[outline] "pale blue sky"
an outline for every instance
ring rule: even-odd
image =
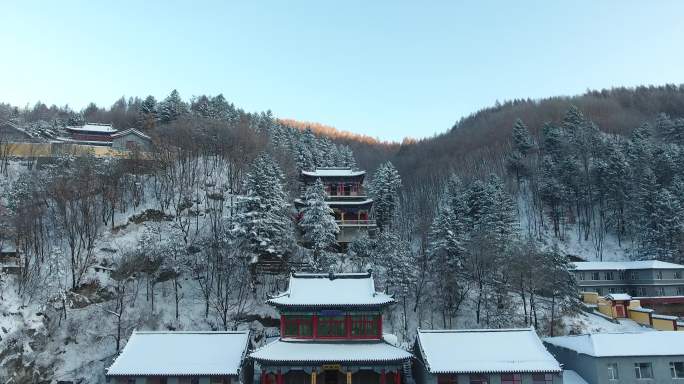
[[[223,93],[233,103],[249,111],[272,110],[276,116],[315,121],[385,139],[429,136],[449,129],[456,120],[498,100],[575,94],[596,88],[684,82],[684,1],[577,1],[349,1],[297,1],[293,0],[232,2],[130,1],[49,1],[39,2],[12,0],[0,5],[0,53],[0,100],[22,105],[40,100],[48,104],[68,104],[78,110],[91,101],[107,106],[123,95],[164,97],[175,87],[185,99],[194,95]]]

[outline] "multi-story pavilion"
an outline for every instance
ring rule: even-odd
[[[326,201],[333,211],[340,230],[338,237],[338,243],[344,244],[352,241],[361,233],[375,230],[376,226],[375,221],[370,219],[370,212],[374,201],[365,194],[363,183],[366,171],[356,170],[349,168],[317,168],[313,171],[301,171],[300,180],[303,184],[302,195],[306,188],[320,179],[325,186],[326,194]],[[295,199],[295,206],[300,209],[304,203],[302,199]]]
[[[278,309],[281,319],[281,334],[279,339],[260,348],[250,355],[255,362],[255,380],[262,384],[373,384],[400,384],[410,373],[410,353],[389,343],[383,336],[382,313],[384,308],[394,302],[393,298],[384,293],[376,291],[371,273],[323,274],[294,274],[290,277],[288,290],[267,301]]]

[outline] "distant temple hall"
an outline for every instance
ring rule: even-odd
[[[255,382],[262,384],[397,384],[402,384],[402,376],[410,376],[412,354],[391,344],[382,337],[382,310],[395,301],[390,296],[376,291],[371,273],[343,274],[293,274],[290,279],[288,291],[267,301],[278,309],[281,315],[281,336],[279,340],[268,344],[252,353],[250,357],[255,361]]]
[[[366,172],[361,170],[354,170],[350,168],[317,168],[313,171],[301,171],[300,180],[303,184],[302,195],[306,188],[320,179],[325,187],[327,197],[326,201],[333,211],[340,230],[338,237],[338,243],[343,244],[351,242],[359,235],[365,232],[371,232],[375,230],[376,226],[375,220],[370,219],[370,213],[374,202],[365,193],[363,183]],[[304,204],[303,199],[295,199],[295,206],[301,209]]]

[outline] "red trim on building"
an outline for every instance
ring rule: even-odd
[[[642,306],[647,306],[650,304],[684,304],[684,296],[666,296],[664,297],[638,297],[632,298],[641,301]]]

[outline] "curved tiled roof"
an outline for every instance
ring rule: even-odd
[[[403,349],[393,346],[384,341],[361,342],[349,341],[340,342],[340,341],[327,342],[292,340],[285,340],[281,339],[267,344],[249,355],[250,357],[262,362],[309,362],[320,363],[333,362],[337,363],[382,362],[395,362],[409,359],[413,356]]]
[[[211,376],[216,375],[226,376],[238,374],[248,346],[249,338],[249,331],[241,332],[134,332],[121,353],[107,371],[107,376],[158,376],[163,375],[174,376],[197,375]]]
[[[360,306],[364,307],[373,306],[381,306],[393,303],[395,299],[384,293],[376,291],[373,278],[371,273],[352,273],[332,274],[298,273],[292,275],[289,280],[288,290],[268,300],[267,303],[285,307],[328,307]]]
[[[432,373],[512,373],[535,372],[561,372],[561,367],[552,355],[548,352],[532,327],[522,329],[442,330],[419,330],[417,340],[426,368]]]

